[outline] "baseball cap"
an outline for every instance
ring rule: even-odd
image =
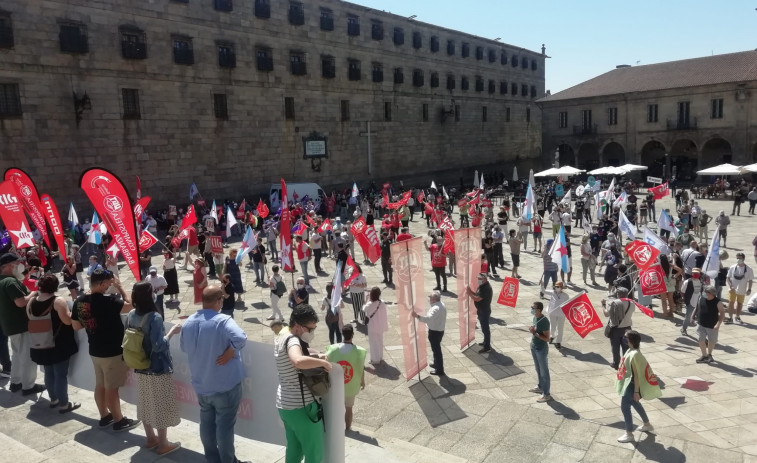
[[[149,272],[152,273],[157,273],[157,268],[155,266],[152,266],[149,268]]]
[[[701,268],[693,268],[692,270],[692,274],[701,274]]]
[[[1,256],[0,257],[0,266],[3,265],[15,262],[21,260],[21,259],[18,255],[10,253],[6,253]]]

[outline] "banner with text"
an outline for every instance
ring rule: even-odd
[[[352,234],[360,246],[366,258],[372,262],[370,263],[375,263],[381,258],[381,252],[379,240],[375,228],[371,226],[369,227],[362,216],[359,216],[355,221],[351,227]]]
[[[565,303],[561,308],[567,319],[579,335],[583,338],[592,331],[603,327],[602,323],[586,293],[582,293]]]
[[[4,179],[11,182],[15,186],[20,197],[23,201],[23,205],[24,209],[31,219],[35,226],[39,231],[45,243],[50,246],[45,217],[40,202],[39,196],[34,183],[30,177],[22,170],[16,168],[6,169]]]
[[[46,215],[46,218],[55,239],[61,257],[66,263],[67,261],[65,242],[63,231],[62,224],[58,210],[54,202],[49,194],[42,194],[40,200]]]
[[[516,306],[519,289],[519,281],[517,278],[509,277],[505,277],[501,291],[497,301],[498,304],[507,306],[512,307]]]
[[[34,246],[33,236],[25,217],[22,204],[18,197],[18,190],[12,182],[5,181],[0,184],[0,217],[11,238],[14,246],[18,249]]]
[[[406,378],[409,381],[423,369],[427,367],[426,340],[426,325],[417,321],[410,313],[424,314],[426,297],[424,289],[424,263],[421,236],[408,240],[402,241],[391,245],[391,253],[395,278],[397,283],[396,288],[399,321],[401,330]]]
[[[469,285],[474,291],[478,288],[477,277],[481,270],[481,228],[462,228],[454,232],[456,266],[457,272],[457,287],[458,323],[460,335],[460,347],[465,350],[475,339],[475,331],[477,316],[477,310],[471,300],[466,293],[466,289]]]

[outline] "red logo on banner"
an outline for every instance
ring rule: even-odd
[[[137,242],[133,209],[130,204],[129,197],[123,184],[114,174],[102,169],[90,169],[83,173],[80,180],[80,185],[103,220],[134,276],[140,279]]]
[[[663,271],[659,263],[645,270],[640,270],[639,276],[641,291],[644,296],[653,296],[667,292]]]
[[[211,253],[223,253],[223,249],[222,238],[219,236],[212,236],[208,237],[210,244]]]
[[[353,235],[361,247],[367,258],[373,263],[379,260],[381,255],[381,251],[378,236],[374,228],[367,226],[363,217],[362,216],[357,218],[351,227]]]
[[[625,357],[622,357],[622,358],[616,373],[616,376],[619,381],[622,381],[625,377],[626,372],[625,361]]]
[[[39,231],[46,244],[50,246],[49,238],[47,231],[45,215],[43,214],[42,209],[37,191],[33,181],[23,170],[12,168],[5,171],[5,180],[9,181],[15,186],[23,201],[24,209],[31,219],[35,226]]]
[[[259,199],[259,202],[257,206],[257,210],[260,217],[264,219],[269,215],[269,210],[267,206],[262,201],[262,199]]]
[[[467,205],[467,202],[465,198],[461,199],[457,202],[458,207],[461,208]]]
[[[640,304],[635,301],[626,298],[622,298],[621,300],[633,303],[639,311],[640,311],[651,318],[654,318],[654,312],[649,308]]]
[[[645,369],[645,378],[648,383],[653,386],[658,386],[659,384],[658,380],[656,376],[653,372],[650,365],[648,363]]]
[[[324,233],[324,232],[332,230],[332,227],[328,218],[327,219],[326,218],[318,229],[318,233]]]
[[[280,257],[282,268],[285,272],[294,272],[292,249],[291,246],[292,239],[291,232],[291,213],[289,209],[286,182],[281,178],[281,203],[280,226]]]
[[[134,215],[136,220],[140,221],[141,217],[150,201],[152,197],[148,196],[144,196],[138,200],[136,205],[134,207]]]
[[[586,293],[583,293],[565,304],[561,308],[567,319],[571,324],[577,333],[583,338],[590,332],[603,327],[603,325]]]
[[[354,374],[354,370],[352,366],[349,362],[345,360],[343,360],[336,362],[340,365],[341,365],[344,371],[344,384],[348,384],[351,380]]]
[[[519,289],[519,280],[515,278],[511,277],[505,277],[501,291],[497,301],[499,304],[511,307],[515,307],[516,305]]]
[[[668,181],[662,184],[655,187],[649,188],[648,191],[653,193],[655,201],[656,200],[664,199],[663,198],[668,195],[669,191],[668,186]]]
[[[158,242],[158,239],[148,231],[144,230],[141,235],[139,242],[139,246],[140,252],[144,252],[150,248],[156,243]]]
[[[56,206],[49,194],[43,194],[41,197],[41,202],[46,214],[46,218],[57,244],[60,254],[65,262],[67,262],[67,257],[65,251],[65,243],[59,213]]]
[[[625,246],[625,249],[630,258],[634,261],[640,270],[644,270],[650,267],[656,263],[660,252],[659,250],[647,243],[639,240],[635,240]]]
[[[9,181],[0,183],[0,216],[16,248],[19,249],[34,246],[33,236],[30,230],[22,209],[22,205],[17,196],[17,189],[14,184]]]

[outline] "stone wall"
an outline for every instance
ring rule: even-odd
[[[543,96],[545,59],[542,54],[339,1],[305,2],[305,25],[292,27],[287,18],[289,3],[272,0],[270,20],[254,17],[252,0],[234,0],[232,13],[214,11],[212,0],[130,2],[81,0],[57,1],[28,0],[0,5],[12,17],[15,47],[0,50],[0,83],[18,83],[23,111],[22,117],[0,119],[0,167],[24,168],[42,189],[61,202],[85,200],[77,185],[80,172],[91,165],[112,169],[132,189],[135,175],[141,175],[143,190],[161,205],[186,195],[193,180],[205,197],[237,197],[262,192],[279,179],[319,182],[324,187],[383,179],[428,179],[434,171],[456,169],[468,176],[481,165],[508,165],[541,155],[541,120],[529,90],[534,85],[537,97]],[[61,53],[59,42],[59,22],[76,21],[86,27],[90,52],[82,54]],[[127,60],[122,57],[120,26],[141,28],[146,39],[147,60]],[[329,155],[317,173],[303,156],[302,137],[314,131],[328,137]],[[195,63],[189,66],[173,63],[172,34],[191,36]],[[138,89],[141,119],[124,119],[122,88]],[[216,41],[232,41],[236,56],[236,68],[219,68]],[[92,109],[84,112],[77,128],[71,91],[90,96]],[[256,69],[256,50],[259,46],[272,49],[274,71],[263,72]],[[290,50],[305,54],[308,75],[295,77],[289,70]],[[213,108],[213,93],[227,94],[228,120],[216,119]],[[336,75],[331,80],[321,77],[321,54],[335,57]],[[332,9],[335,31],[321,31],[319,7]],[[347,36],[347,13],[360,15],[361,36]],[[361,60],[361,81],[348,81],[348,59]],[[384,40],[371,39],[371,18],[383,21]],[[383,63],[384,82],[372,82],[372,62]],[[397,47],[391,40],[395,25],[404,29],[405,44]],[[295,119],[285,119],[284,98],[294,98]],[[371,121],[372,171],[368,172],[367,121]],[[413,87],[413,69],[424,70],[424,86]],[[404,68],[404,85],[393,84],[393,68]],[[528,57],[528,68],[511,66],[512,56]],[[458,106],[460,121],[451,115],[442,123],[442,112]],[[439,51],[433,54],[428,48],[431,35],[439,37]],[[413,31],[422,33],[423,48],[413,49]],[[341,100],[349,101],[349,120],[342,121]],[[430,88],[431,72],[439,72],[439,88]],[[470,43],[470,57],[461,58],[461,42]],[[447,74],[454,74],[456,89],[446,90]],[[447,55],[447,39],[455,40],[455,56]],[[475,91],[477,75],[485,80],[484,92]],[[461,76],[469,77],[470,90],[461,91]],[[484,60],[476,60],[476,46],[484,47]],[[384,120],[386,103],[391,103],[391,121]],[[487,93],[490,78],[496,82],[496,93]],[[497,60],[490,64],[487,50],[495,49]],[[507,81],[508,94],[500,94],[500,81]],[[529,96],[519,94],[522,83],[528,86]],[[511,83],[518,84],[519,95],[511,95]],[[506,65],[500,63],[501,50],[509,57]],[[423,105],[428,104],[428,121],[423,120]],[[483,122],[483,106],[487,108],[487,122]]]

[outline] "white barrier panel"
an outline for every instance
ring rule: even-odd
[[[243,395],[240,405],[235,428],[235,435],[277,445],[286,445],[284,428],[275,405],[278,377],[273,351],[273,345],[248,340],[240,355],[248,376],[243,380]],[[341,366],[332,363],[330,392],[323,402],[326,427],[324,438],[324,461],[331,463],[344,463],[345,454],[344,447],[345,412],[344,397],[344,375]],[[169,341],[174,371],[173,376],[181,418],[199,423],[200,411],[196,395],[192,386],[187,356],[180,348],[180,336],[176,335]],[[92,391],[95,385],[94,370],[88,351],[88,340],[84,329],[76,332],[79,352],[70,359],[69,384],[75,387]],[[136,405],[137,383],[134,371],[130,370],[126,385],[120,389],[120,397],[126,402]],[[166,322],[166,332],[173,325]]]

